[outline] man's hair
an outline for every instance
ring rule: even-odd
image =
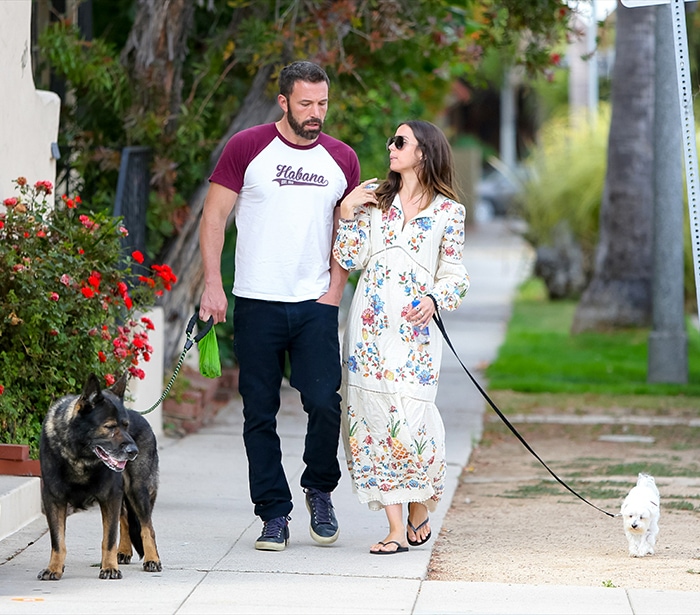
[[[328,76],[324,70],[318,65],[312,62],[306,61],[298,61],[290,64],[283,68],[279,76],[279,86],[280,94],[287,98],[291,95],[294,85],[298,81],[303,81],[313,83],[318,83],[324,81],[330,86],[330,81]]]

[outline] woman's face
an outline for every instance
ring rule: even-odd
[[[388,147],[389,155],[390,170],[400,174],[410,170],[414,170],[422,158],[422,153],[412,130],[408,125],[402,125],[397,128],[394,138],[390,139]]]

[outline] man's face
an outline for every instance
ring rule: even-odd
[[[296,135],[303,139],[311,141],[315,140],[322,130],[328,106],[328,87],[325,82],[313,83],[297,80],[289,97],[280,97],[283,110],[285,111],[287,122]]]

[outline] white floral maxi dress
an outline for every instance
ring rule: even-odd
[[[398,195],[387,212],[369,206],[359,209],[354,221],[341,221],[333,252],[335,258],[346,270],[362,269],[350,310],[343,344],[342,429],[347,461],[354,490],[361,501],[374,511],[390,504],[422,501],[432,512],[443,494],[445,473],[444,426],[435,402],[442,351],[442,337],[435,324],[431,323],[428,343],[421,344],[415,339],[414,328],[404,317],[413,299],[432,294],[441,309],[452,310],[459,306],[469,287],[469,278],[463,263],[465,209],[462,205],[440,196],[404,226],[404,216]]]

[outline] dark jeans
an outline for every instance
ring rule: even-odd
[[[290,383],[300,394],[304,410],[308,418],[303,460],[306,466],[301,478],[301,487],[330,492],[337,486],[341,474],[338,459],[338,447],[340,427],[340,396],[338,392],[341,376],[338,333],[338,308],[313,301],[294,303],[262,301],[236,297],[234,308],[234,350],[240,367],[239,390],[243,400],[244,428],[243,435],[248,459],[250,491],[256,514],[265,521],[289,514],[292,509],[292,497],[282,464],[282,455],[276,417],[280,407],[280,390],[285,362],[285,352],[289,353],[291,368]]]

